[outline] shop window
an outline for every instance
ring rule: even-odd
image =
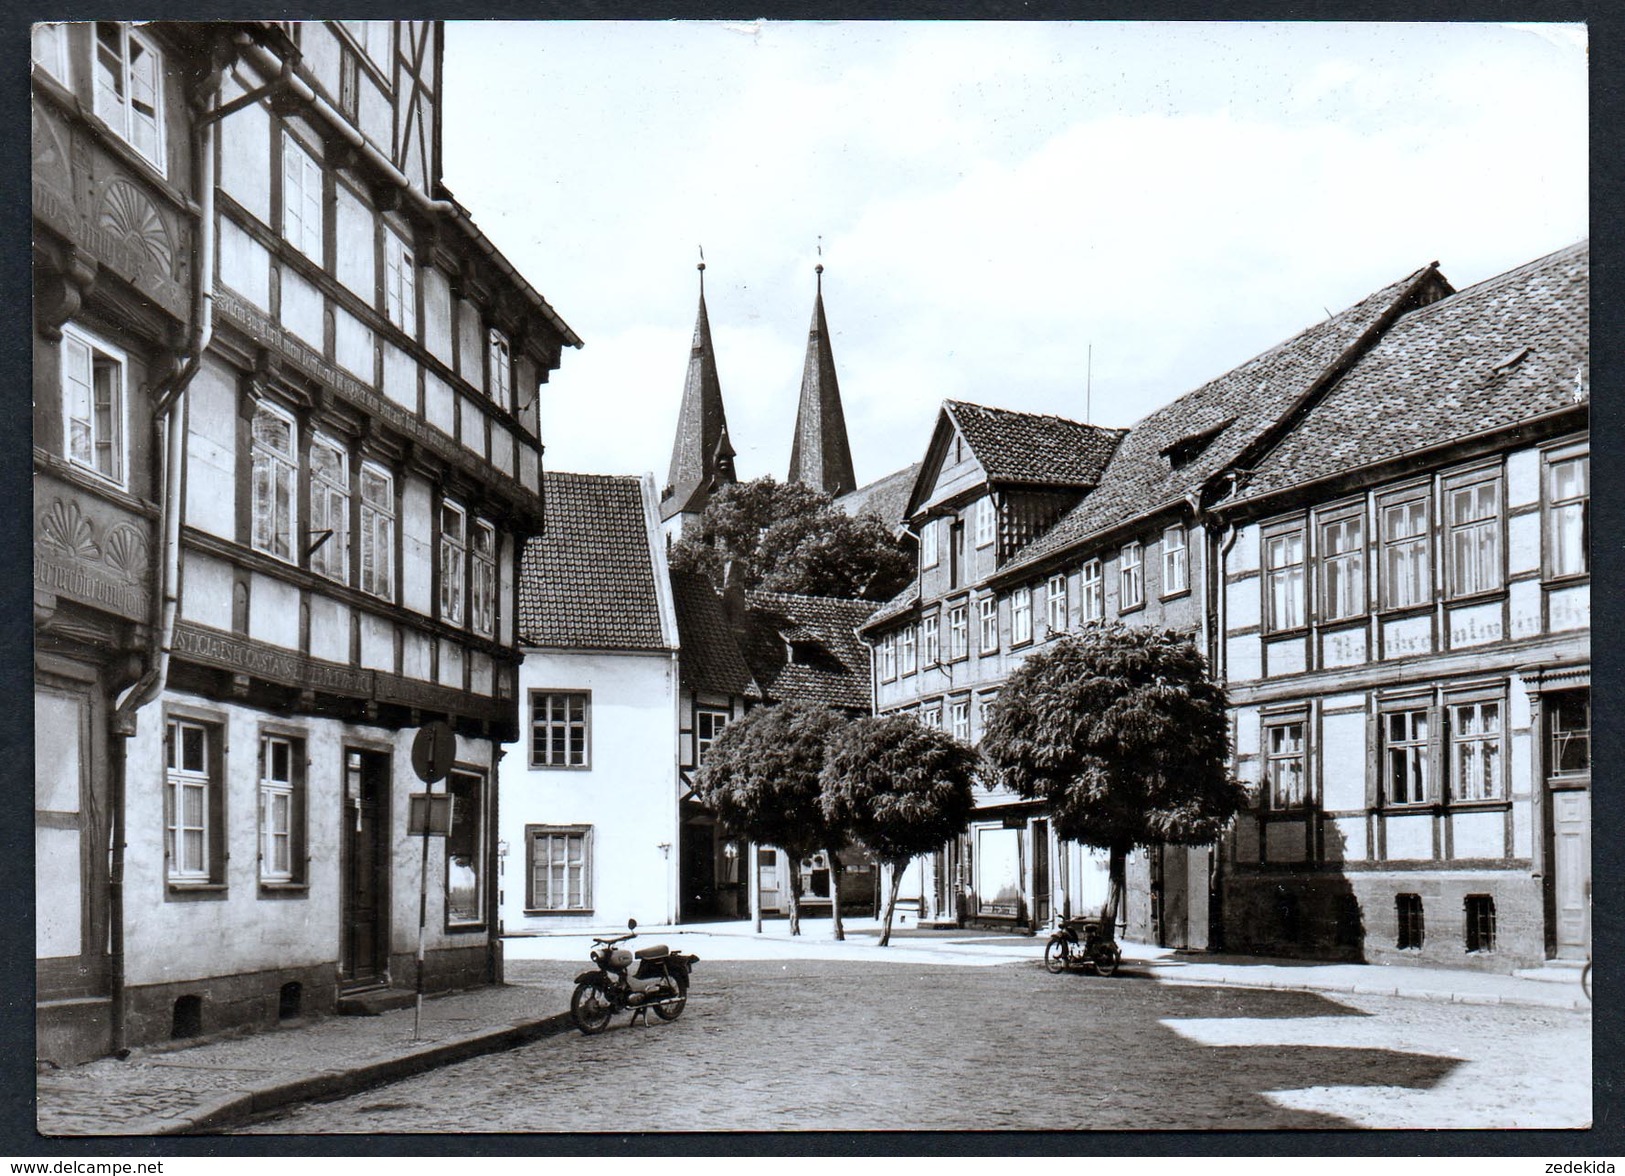
[[[1388,609],[1409,608],[1429,603],[1432,599],[1429,521],[1429,506],[1424,490],[1407,499],[1388,499],[1379,502],[1382,557],[1380,567],[1383,606]]]
[[[1163,572],[1162,594],[1169,597],[1189,591],[1188,544],[1185,528],[1176,525],[1164,529],[1162,544]]]
[[[460,626],[464,619],[465,587],[465,564],[467,549],[466,514],[463,508],[448,499],[441,503],[440,518],[439,564],[439,618],[447,624]]]
[[[1119,611],[1125,611],[1141,606],[1144,602],[1143,556],[1142,545],[1136,540],[1124,546],[1120,553],[1120,590]]]
[[[980,599],[977,604],[979,623],[979,651],[984,654],[997,653],[999,646],[997,597],[989,596]]]
[[[1582,575],[1589,571],[1589,455],[1554,457],[1546,466],[1545,570],[1548,578]]]
[[[949,608],[949,654],[951,661],[968,657],[968,604],[961,603]]]
[[[1082,567],[1080,578],[1081,613],[1083,622],[1101,621],[1104,615],[1103,577],[1101,561],[1097,559],[1089,559]]]
[[[1421,950],[1424,944],[1424,919],[1423,902],[1420,895],[1412,893],[1402,893],[1395,896],[1397,933],[1396,947],[1401,950]]]
[[[394,560],[396,513],[393,475],[381,467],[363,463],[360,475],[360,535],[359,540],[360,586],[364,592],[389,600],[394,598]]]
[[[282,234],[285,239],[319,266],[323,260],[323,175],[320,164],[307,152],[291,134],[285,131],[282,138],[283,152]]]
[[[162,174],[165,170],[161,80],[165,72],[161,56],[145,35],[123,22],[97,21],[96,28],[94,111],[98,118]]]
[[[1501,551],[1500,487],[1498,479],[1491,478],[1462,485],[1447,484],[1445,491],[1445,508],[1448,525],[1447,547],[1448,581],[1452,598],[1499,590],[1503,582]]]
[[[304,881],[305,803],[304,747],[301,740],[279,735],[264,735],[260,742],[259,823],[260,827],[259,878],[264,883],[299,883]]]
[[[1431,761],[1432,754],[1431,735],[1433,714],[1429,709],[1405,709],[1384,713],[1384,801],[1391,805],[1406,805],[1427,803],[1433,800]]]
[[[1267,611],[1266,623],[1270,630],[1279,631],[1300,628],[1306,623],[1305,606],[1305,566],[1304,531],[1299,527],[1265,537],[1265,571]]]
[[[1549,693],[1545,698],[1549,743],[1547,773],[1553,776],[1588,776],[1590,772],[1590,691],[1569,691]]]
[[[1011,592],[1012,645],[1020,645],[1031,641],[1033,636],[1032,623],[1032,591],[1030,587],[1021,587]]]
[[[1336,621],[1362,615],[1366,609],[1366,589],[1364,559],[1364,521],[1362,515],[1354,514],[1339,518],[1322,520],[1319,525],[1319,603],[1321,620]]]
[[[695,722],[695,766],[703,765],[711,746],[730,723],[732,716],[731,710],[720,708],[701,707],[696,709]]]
[[[530,763],[531,768],[585,768],[590,766],[590,694],[583,692],[539,692],[532,692],[531,748]]]
[[[1464,898],[1465,940],[1465,951],[1472,953],[1495,951],[1496,943],[1496,916],[1493,895],[1469,895]]]
[[[351,498],[348,455],[338,443],[324,437],[312,437],[310,452],[310,519],[308,545],[310,571],[342,583],[348,582],[348,565]]]
[[[1067,593],[1066,578],[1064,574],[1050,576],[1046,585],[1046,625],[1047,635],[1057,635],[1067,628]]]
[[[527,831],[528,853],[528,872],[527,913],[588,913],[592,911],[592,826],[528,826]]]
[[[166,726],[165,753],[166,778],[165,801],[165,847],[166,877],[171,883],[186,884],[216,883],[223,880],[224,848],[223,792],[220,753],[220,727],[183,719],[170,719]]]
[[[65,455],[70,463],[117,485],[126,485],[125,427],[127,368],[125,354],[73,325],[62,328],[61,352],[63,413],[65,428]]]
[[[1484,701],[1450,705],[1450,777],[1451,799],[1465,802],[1499,800],[1505,796],[1502,721],[1502,704],[1498,701]]]
[[[1266,725],[1265,732],[1266,767],[1270,809],[1279,811],[1303,808],[1307,802],[1307,778],[1304,734],[1305,724],[1301,719],[1288,722],[1273,722]]]
[[[298,478],[297,427],[291,415],[263,400],[256,407],[251,427],[251,521],[252,525],[251,546],[256,550],[289,562],[295,561],[293,538],[297,528],[297,508],[296,489]]]
[[[471,531],[469,608],[471,625],[475,633],[489,637],[495,633],[497,589],[496,560],[496,534],[493,525],[482,520],[476,520]]]
[[[446,920],[448,924],[475,924],[483,922],[483,778],[475,774],[455,771],[448,777],[447,787],[452,799],[451,825],[445,840],[446,875],[445,880]]]

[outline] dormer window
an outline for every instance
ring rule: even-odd
[[[1170,468],[1176,470],[1189,464],[1202,454],[1211,443],[1235,421],[1232,417],[1205,428],[1188,433],[1159,450],[1160,455],[1168,460]]]

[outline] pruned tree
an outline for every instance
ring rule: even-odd
[[[673,547],[670,556],[674,570],[702,573],[719,589],[726,574],[734,576],[742,588],[875,600],[889,599],[905,585],[912,572],[912,561],[882,521],[871,515],[852,517],[833,505],[830,497],[800,483],[779,483],[770,476],[723,487],[712,496],[700,518]]]
[[[1176,631],[1114,623],[1092,623],[1027,658],[1009,677],[993,705],[980,747],[994,780],[1023,796],[1045,800],[1057,835],[1109,852],[1110,888],[1104,917],[1115,923],[1123,892],[1126,856],[1132,849],[1162,843],[1197,845],[1213,842],[1246,800],[1246,792],[1229,770],[1230,745],[1225,690],[1209,676],[1206,662],[1190,636]]]
[[[843,827],[892,871],[880,945],[888,945],[903,871],[914,858],[937,849],[967,828],[974,806],[972,788],[978,763],[974,751],[942,731],[928,728],[909,715],[890,715],[855,720],[833,739],[823,777],[823,807],[827,822]]]
[[[840,912],[838,854],[848,844],[844,826],[828,821],[820,801],[822,771],[831,739],[851,721],[826,705],[787,701],[773,706],[757,708],[727,728],[708,749],[705,762],[694,778],[695,796],[712,809],[724,827],[752,842],[775,847],[790,857],[790,927],[792,935],[800,935],[801,859],[822,850],[830,857],[835,939],[845,938]],[[760,909],[753,912],[760,930]]]

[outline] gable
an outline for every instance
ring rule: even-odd
[[[987,483],[987,474],[962,434],[944,408],[939,414],[926,455],[922,462],[904,515],[906,519]]]

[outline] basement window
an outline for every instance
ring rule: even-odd
[[[1424,942],[1424,914],[1421,896],[1413,893],[1402,893],[1395,896],[1397,928],[1396,947],[1401,950],[1421,950]]]
[[[1465,917],[1465,950],[1470,953],[1491,952],[1495,950],[1496,930],[1495,907],[1493,896],[1488,895],[1469,895],[1464,899]]]

